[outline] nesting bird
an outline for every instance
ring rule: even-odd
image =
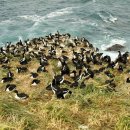
[[[126,80],[126,83],[130,83],[130,79],[129,76]]]
[[[7,84],[5,90],[5,91],[10,92],[16,90],[16,85],[14,84]]]
[[[30,97],[26,94],[24,93],[19,93],[18,90],[14,90],[13,92],[15,93],[15,99],[20,100],[25,100]]]
[[[26,58],[24,57],[19,61],[21,65],[25,65],[29,63],[28,62]]]
[[[8,74],[7,72],[7,76],[3,78],[2,77],[1,83],[10,82],[13,80],[13,73],[9,72]]]
[[[55,75],[53,79],[55,80],[55,83],[59,85],[63,83],[64,79],[64,75]]]
[[[40,83],[40,80],[36,79],[34,79],[31,83],[32,86],[35,86]]]
[[[46,66],[40,65],[37,70],[37,72],[47,72],[46,68],[44,67]]]
[[[33,78],[37,78],[38,76],[38,74],[33,72],[32,71],[30,77]]]
[[[28,71],[29,70],[25,67],[17,67],[17,72],[20,73],[24,73]]]
[[[58,99],[64,99],[68,93],[71,94],[72,94],[72,91],[68,90],[70,89],[64,88],[60,88],[56,83],[55,79],[53,79],[51,86],[53,92],[56,96]]]

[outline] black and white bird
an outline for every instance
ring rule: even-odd
[[[2,77],[1,83],[10,82],[14,79],[11,77],[4,77],[3,79]]]
[[[14,74],[10,71],[8,72],[6,77],[2,78],[1,83],[10,82],[14,79],[13,78]]]
[[[113,74],[109,72],[111,71],[106,71],[104,72],[108,77],[113,78],[116,76]]]
[[[4,57],[0,62],[6,64],[8,64],[10,61],[8,57]]]
[[[56,75],[54,76],[55,82],[55,83],[59,85],[63,83],[64,79],[64,75]]]
[[[70,74],[70,70],[68,65],[64,62],[62,65],[61,71],[61,75],[63,75],[68,74],[66,75]]]
[[[4,69],[9,70],[11,67],[8,65],[2,65],[1,67]]]
[[[126,83],[130,83],[130,79],[129,76],[126,80]]]
[[[90,78],[88,77],[93,78],[95,74],[94,73],[91,69],[87,68],[85,68],[84,73],[84,77],[88,78]]]
[[[51,84],[51,88],[54,94],[56,94],[56,91],[60,89],[60,85],[58,84],[56,84],[56,80],[54,79],[53,79]]]
[[[15,93],[15,99],[20,100],[24,100],[30,97],[26,94],[24,93],[19,93],[18,90],[14,90],[13,92]]]
[[[16,90],[16,85],[14,84],[7,84],[5,90],[5,91],[10,92]]]
[[[66,88],[63,88],[59,89],[57,92],[56,90],[56,95],[58,99],[64,99],[65,98],[67,94],[72,94],[72,90],[71,92],[70,90]]]
[[[33,72],[32,71],[30,77],[33,78],[37,78],[38,76],[38,74]]]
[[[121,65],[119,65],[118,71],[121,72],[123,72],[123,66]]]
[[[44,57],[41,57],[40,60],[40,65],[43,66],[47,66],[49,64],[47,59],[44,55]]]
[[[27,72],[28,69],[25,67],[17,67],[17,71],[18,73],[22,73]]]
[[[21,65],[25,65],[29,63],[28,62],[26,58],[24,57],[19,61]]]
[[[64,88],[60,88],[58,84],[57,86],[55,79],[53,79],[51,86],[53,92],[56,96],[58,99],[64,99],[65,98],[67,94],[72,94],[72,91],[68,90],[70,89]]]
[[[34,79],[31,83],[32,86],[35,86],[40,83],[40,80],[36,79]]]
[[[60,89],[60,83],[64,82],[61,80],[63,80],[61,76],[59,75],[56,76],[56,74],[53,78],[52,82],[46,87],[46,90],[52,90],[55,95],[55,91],[58,89]]]
[[[47,72],[46,68],[45,67],[45,66],[40,65],[37,70],[37,72]]]
[[[10,70],[7,74],[7,77],[14,77],[14,75]]]

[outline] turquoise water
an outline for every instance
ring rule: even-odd
[[[96,46],[101,50],[102,50],[108,45],[116,43],[123,44],[127,46],[126,50],[130,50],[130,42],[129,44],[130,38],[130,0],[0,0],[0,45],[2,45],[9,41],[14,43],[20,39],[24,39],[42,36],[44,36],[50,33],[55,33],[58,29],[62,33],[68,32],[74,36],[85,37],[92,43]]]

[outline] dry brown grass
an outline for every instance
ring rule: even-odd
[[[29,72],[36,72],[36,68],[40,65],[39,64],[36,59],[28,63],[28,72],[23,74],[18,74],[16,71],[16,67],[19,66],[19,61],[16,57],[10,62],[11,70],[15,76],[13,83],[17,84],[17,89],[22,92],[29,94],[29,99],[25,102],[20,102],[14,99],[14,93],[8,93],[4,91],[6,84],[0,83],[0,130],[79,130],[79,126],[87,126],[89,130],[130,130],[130,101],[129,103],[130,95],[130,85],[125,82],[127,76],[126,74],[126,70],[122,73],[117,72],[117,70],[109,70],[116,75],[115,82],[117,85],[116,90],[117,92],[106,92],[106,85],[103,83],[109,78],[102,73],[94,77],[94,79],[90,79],[85,81],[87,87],[83,89],[78,88],[74,90],[72,87],[73,94],[69,97],[67,99],[61,100],[56,99],[52,92],[46,90],[45,88],[51,81],[55,70],[59,71],[56,67],[58,62],[55,60],[50,60],[49,63],[50,65],[47,67],[48,73],[39,73],[38,79],[42,80],[38,86],[31,86],[31,80]],[[6,75],[6,71],[0,68],[0,79]],[[100,68],[96,64],[93,68],[94,69]],[[72,71],[75,68],[71,65],[69,65]],[[67,81],[71,79],[66,76]],[[129,69],[129,66],[126,68]]]

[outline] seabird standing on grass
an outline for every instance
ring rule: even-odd
[[[17,71],[18,73],[22,73],[27,72],[28,69],[25,67],[17,67]]]
[[[2,77],[1,83],[10,82],[14,79],[11,77],[4,77],[3,79]]]
[[[130,83],[130,79],[129,76],[126,80],[126,83]]]
[[[58,99],[64,99],[68,93],[71,94],[72,94],[72,91],[68,90],[70,89],[64,88],[60,88],[56,83],[55,79],[53,79],[51,86],[53,92],[56,96]]]
[[[44,67],[46,66],[40,65],[37,70],[37,72],[47,72],[46,68]]]
[[[40,83],[40,80],[36,79],[34,79],[31,83],[32,86],[35,86]]]
[[[16,85],[14,84],[7,84],[5,90],[5,91],[10,92],[16,90]]]
[[[20,100],[24,100],[30,97],[26,94],[24,93],[19,93],[18,90],[14,90],[13,92],[15,93],[15,99]]]
[[[24,57],[19,61],[21,65],[25,65],[29,63],[28,62],[26,58]]]
[[[59,85],[63,83],[64,79],[64,75],[55,75],[53,79],[54,79],[56,84]]]
[[[33,72],[32,71],[30,77],[33,78],[39,77],[38,76],[38,74]]]

